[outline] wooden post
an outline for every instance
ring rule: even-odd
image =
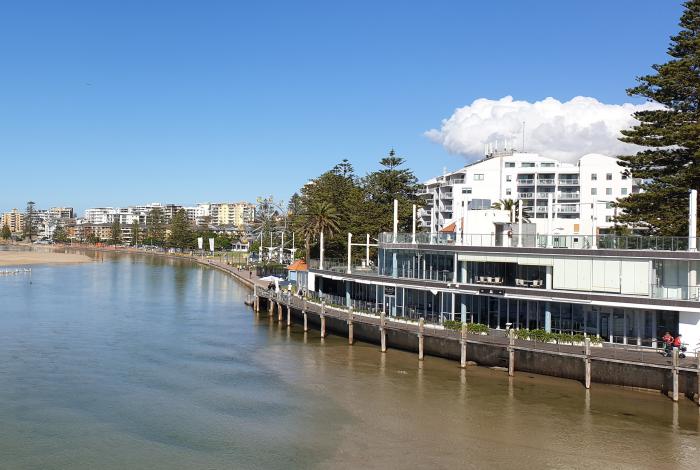
[[[460,344],[461,348],[461,352],[460,367],[465,369],[467,360],[467,343],[466,339],[467,335],[467,323],[462,323],[461,335]]]
[[[673,385],[672,398],[674,402],[678,402],[679,397],[678,370],[679,354],[679,350],[676,346],[673,349],[672,373]]]
[[[514,330],[511,328],[508,332],[509,339],[508,354],[509,352],[508,373],[509,376],[514,376],[515,364],[514,334]]]
[[[287,327],[291,327],[292,322],[291,317],[291,305],[288,304],[287,307]]]
[[[418,346],[418,357],[421,362],[424,358],[424,318],[421,317],[419,320]]]
[[[385,313],[383,310],[380,315],[380,334],[381,352],[386,352],[386,339],[385,318]]]
[[[278,321],[281,322],[282,322],[283,318],[283,305],[281,301],[279,302],[278,303]]]
[[[697,377],[698,400],[698,405],[700,405],[700,350],[697,354],[697,366],[698,370]]]
[[[321,338],[325,338],[326,336],[326,321],[324,313],[323,315],[322,313],[320,317],[321,329]]]
[[[354,342],[354,338],[352,309],[348,309],[348,321],[347,319],[348,327],[348,342],[351,346]]]
[[[591,383],[591,369],[590,346],[590,338],[586,337],[584,340],[585,350],[585,360],[584,358],[585,366],[585,376],[584,383],[586,389],[590,389]]]
[[[268,297],[268,314],[271,315],[273,314],[274,308],[274,302],[271,297]]]

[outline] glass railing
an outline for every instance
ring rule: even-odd
[[[700,300],[700,286],[676,285],[666,285],[652,284],[650,290],[650,294],[652,298],[659,298],[673,300],[687,300],[696,301]]]
[[[582,235],[563,235],[523,234],[520,245],[524,247],[551,248],[592,249],[665,251],[688,251],[688,237],[654,236]],[[412,244],[437,245],[518,247],[519,243],[517,234],[504,234],[497,236],[493,233],[489,234],[461,234],[458,238],[457,233],[416,233],[415,238],[409,233],[397,233],[395,240],[392,233],[385,232],[380,235],[380,244]],[[546,207],[537,207],[538,211],[546,211]],[[700,247],[700,243],[696,238],[696,245]]]

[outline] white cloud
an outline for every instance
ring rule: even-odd
[[[452,116],[442,122],[441,128],[428,131],[424,134],[434,141],[443,145],[449,152],[463,155],[471,159],[481,157],[486,143],[508,140],[514,143],[515,148],[520,149],[522,140],[522,125],[525,121],[525,150],[566,161],[573,161],[588,153],[599,153],[615,156],[636,151],[637,147],[619,142],[620,130],[637,124],[631,113],[641,109],[660,108],[659,104],[649,103],[638,105],[627,103],[620,105],[602,103],[594,98],[579,96],[564,103],[550,97],[538,102],[516,101],[510,95],[499,100],[478,99],[466,106],[456,109]]]

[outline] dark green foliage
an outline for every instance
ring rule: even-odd
[[[1,234],[2,238],[6,240],[10,239],[12,234],[11,233],[10,227],[6,224],[4,224],[2,228]]]
[[[688,190],[700,188],[700,54],[700,0],[690,0],[685,3],[685,10],[680,21],[681,32],[672,37],[668,53],[672,58],[664,64],[653,65],[654,73],[638,78],[638,85],[628,90],[628,95],[641,96],[666,106],[662,109],[639,111],[634,115],[641,123],[631,129],[622,131],[622,141],[642,146],[646,148],[634,155],[620,157],[622,166],[636,178],[642,179],[640,186],[643,192],[632,194],[618,201],[618,205],[624,212],[616,219],[620,222],[647,227],[655,234],[686,236],[688,231],[687,220]]]
[[[193,243],[193,231],[189,221],[185,210],[181,208],[177,211],[173,217],[170,228],[170,234],[168,240],[168,245],[172,247],[181,249],[190,248]]]
[[[296,255],[317,258],[320,254],[318,249],[320,230],[324,229],[325,257],[346,257],[348,232],[353,233],[358,243],[364,240],[367,232],[374,238],[381,232],[393,230],[393,199],[399,199],[399,231],[410,231],[412,223],[412,204],[420,205],[420,200],[418,196],[419,186],[416,178],[410,170],[401,168],[405,161],[395,155],[393,149],[388,156],[380,161],[382,168],[361,178],[356,177],[352,164],[345,160],[311,181],[292,197],[288,206],[289,226],[294,232],[298,241],[304,240],[304,250],[300,250]]]
[[[111,226],[111,241],[110,239],[111,244],[116,245],[121,243],[121,226],[120,221],[118,216],[117,216]]]
[[[165,236],[166,232],[164,218],[162,211],[159,207],[154,207],[149,212],[146,221],[146,243],[152,245],[163,246],[165,242]]]
[[[66,231],[63,226],[57,226],[53,233],[53,241],[56,242],[60,243],[64,243],[68,242],[68,237]]]

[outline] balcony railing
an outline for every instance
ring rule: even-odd
[[[570,193],[560,193],[557,197],[558,199],[563,200],[579,200],[580,198],[580,193],[576,192],[572,192]]]
[[[534,183],[534,179],[518,179],[517,182],[520,185],[533,185]]]
[[[444,192],[439,196],[443,199],[452,199],[453,197],[453,193],[451,192]]]
[[[579,184],[579,179],[559,179],[559,185],[562,186],[578,186]]]
[[[553,179],[546,178],[542,178],[537,180],[538,181],[538,185],[553,185],[555,184],[555,180]]]
[[[654,236],[580,235],[561,235],[523,234],[522,239],[522,247],[553,248],[593,249],[668,251],[688,251],[688,237]],[[505,234],[497,237],[495,233],[487,234],[463,234],[458,238],[456,233],[422,233],[416,233],[415,240],[417,244],[498,247],[518,247],[518,235],[514,234],[509,237]],[[392,233],[380,233],[380,244],[412,244],[412,237],[411,233],[398,233],[395,241]],[[546,210],[546,206],[538,206],[537,211]],[[700,246],[700,236],[696,241],[696,246]]]
[[[518,193],[518,197],[521,199],[531,199],[534,197],[534,193],[530,192],[521,192],[523,193]]]
[[[700,286],[694,285],[689,286],[687,285],[666,285],[652,284],[650,289],[651,297],[656,298],[679,300],[687,300],[696,301],[700,300]]]
[[[554,197],[554,193],[548,192],[538,192],[537,194],[537,198],[540,199],[548,199],[548,198],[550,194]]]
[[[557,208],[557,212],[562,213],[579,213],[580,211],[578,206],[572,205],[567,205],[565,206],[560,206]]]

